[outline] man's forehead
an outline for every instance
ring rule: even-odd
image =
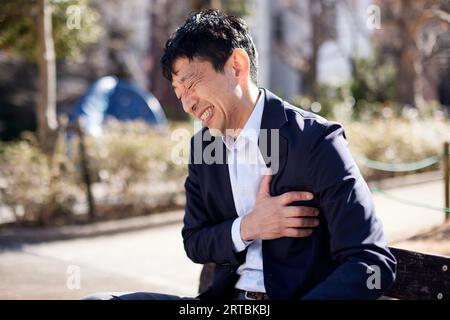
[[[204,62],[195,58],[191,60],[187,58],[180,58],[175,61],[173,65],[172,80],[172,85],[181,84],[186,80],[194,76],[200,72],[204,63]]]

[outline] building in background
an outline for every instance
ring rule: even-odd
[[[310,63],[317,59],[315,77],[317,81],[336,85],[341,84],[349,80],[351,76],[350,56],[368,56],[372,54],[370,31],[366,26],[366,21],[368,16],[367,9],[371,2],[370,0],[349,1],[327,0],[290,1],[286,0],[254,0],[252,14],[248,19],[259,53],[260,72],[259,77],[260,85],[268,88],[288,99],[297,96],[306,89],[305,78],[312,68]],[[313,21],[315,15],[321,24]],[[315,53],[317,58],[311,57]]]

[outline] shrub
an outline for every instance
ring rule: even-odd
[[[416,162],[432,156],[441,155],[443,143],[450,140],[450,123],[443,121],[439,121],[431,119],[414,119],[400,118],[380,119],[382,118],[369,121],[363,121],[348,123],[345,125],[350,147],[356,159],[364,158],[382,162],[395,164]],[[363,162],[360,162],[360,169],[364,176],[369,180],[387,176],[392,176],[395,174],[389,173],[385,173],[365,167]],[[436,170],[439,165],[435,165],[420,171],[431,170]]]
[[[51,159],[41,152],[34,142],[32,136],[28,135],[31,141],[24,140],[1,145],[0,162],[0,177],[3,181],[0,187],[1,200],[13,213],[17,222],[21,224],[57,224],[67,220],[70,216],[77,198],[81,191],[77,186],[74,177],[74,170],[61,148],[57,148],[55,155]]]
[[[91,175],[106,188],[101,200],[111,205],[119,205],[139,211],[150,206],[154,208],[158,204],[164,206],[174,201],[175,194],[182,190],[183,182],[187,172],[185,166],[177,165],[170,161],[170,153],[172,149],[173,143],[167,133],[159,131],[150,127],[146,124],[138,121],[126,122],[108,121],[103,134],[100,138],[86,137],[86,145]],[[75,153],[75,163],[79,163],[79,153]],[[75,139],[74,146],[79,143]]]
[[[187,170],[184,164],[177,165],[171,161],[171,154],[174,143],[167,132],[160,132],[140,122],[131,122],[125,123],[109,122],[105,129],[105,134],[100,138],[85,136],[85,146],[90,172],[94,182],[94,196],[100,219],[148,213],[184,204],[183,185]],[[68,223],[75,220],[76,204],[86,204],[85,183],[82,179],[82,172],[80,164],[79,138],[75,136],[69,140],[59,138],[55,154],[50,158],[41,152],[32,134],[28,134],[23,140],[0,145],[0,202],[10,208],[18,223],[48,225]],[[174,130],[181,125],[175,125]]]

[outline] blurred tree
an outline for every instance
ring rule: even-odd
[[[354,119],[358,119],[363,111],[370,111],[368,109],[388,105],[395,100],[396,89],[395,78],[395,68],[392,63],[383,60],[377,52],[372,58],[351,58],[350,60],[352,67],[352,79],[350,82],[350,94],[353,98],[355,103],[353,107],[353,115]]]
[[[416,106],[423,98],[423,92],[418,78],[423,72],[423,62],[439,50],[439,37],[449,31],[450,19],[450,2],[438,0],[422,0],[418,1],[402,0],[375,0],[375,4],[381,8],[381,29],[375,31],[374,35],[383,53],[390,56],[397,67],[395,76],[397,89],[396,99],[399,104],[404,105]]]
[[[96,40],[101,33],[101,29],[96,23],[98,18],[96,13],[88,7],[87,0],[37,0],[31,1],[5,0],[0,3],[0,50],[6,50],[13,54],[19,54],[34,62],[38,63],[39,69],[39,96],[37,105],[38,135],[41,148],[47,154],[51,155],[55,147],[56,131],[58,126],[56,116],[56,74],[55,59],[60,58],[77,56],[81,47]]]
[[[99,17],[97,13],[88,4],[88,0],[48,0],[49,4],[53,12],[52,17],[53,35],[55,46],[56,58],[76,57],[85,44],[95,42],[101,34],[102,31],[98,23]],[[36,29],[39,4],[37,0],[2,0],[0,3],[0,50],[5,49],[24,56],[33,61],[37,61],[38,48],[37,45],[37,31]]]
[[[157,0],[151,0],[150,22],[149,31],[151,37],[148,61],[148,88],[159,100],[164,107],[167,115],[170,119],[181,120],[186,119],[186,115],[178,107],[179,102],[174,93],[170,83],[162,76],[160,61],[166,42],[170,35],[183,21],[191,9],[190,8],[190,3],[183,1]]]
[[[37,25],[37,56],[39,68],[39,96],[37,106],[38,128],[38,136],[40,145],[43,151],[47,154],[52,154],[55,145],[57,129],[56,108],[56,73],[55,56],[52,27],[51,7],[48,0],[38,0]]]
[[[372,58],[354,58],[351,60],[352,66],[352,73],[353,77],[351,83],[351,91],[352,95],[357,101],[363,99],[369,102],[385,102],[394,100],[395,96],[395,69],[392,64],[382,60],[379,54],[375,54]]]
[[[305,2],[300,3],[293,1],[287,1],[283,2],[283,11],[287,11],[296,16],[296,20],[305,21],[305,31],[302,35],[308,34],[305,41],[299,39],[293,43],[290,43],[288,37],[286,36],[285,19],[281,12],[275,16],[275,27],[274,34],[276,50],[282,59],[289,65],[298,71],[302,77],[302,87],[300,91],[314,100],[317,100],[317,73],[318,55],[321,46],[328,40],[336,38],[336,1],[320,0],[308,0]],[[295,47],[297,43],[302,43],[302,47]]]
[[[193,11],[197,11],[203,9],[218,9],[223,11],[229,14],[232,14],[238,16],[243,17],[249,14],[250,10],[249,6],[252,0],[191,0],[191,7]]]

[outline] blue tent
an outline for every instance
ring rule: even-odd
[[[71,123],[75,121],[79,118],[82,118],[82,124],[85,131],[91,135],[98,136],[102,134],[102,127],[105,121],[110,117],[116,118],[121,121],[132,120],[143,120],[152,126],[165,127],[167,121],[163,110],[159,102],[152,94],[141,89],[133,82],[116,78],[112,76],[106,76],[93,83],[87,91],[77,103],[72,110],[69,119]]]

